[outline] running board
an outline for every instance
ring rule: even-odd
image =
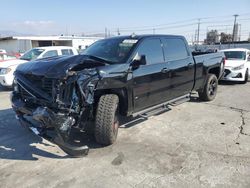
[[[167,105],[160,107],[153,110],[140,115],[138,115],[144,118],[147,118],[151,116],[158,115],[165,112],[170,110]]]
[[[169,103],[169,105],[174,106],[176,106],[188,101],[190,101],[190,96],[186,96],[184,97],[179,99],[173,102]]]
[[[170,110],[168,107],[168,105],[175,106],[179,104],[183,104],[182,103],[190,100],[190,94],[189,94],[182,96],[169,101],[167,101],[163,103],[159,104],[155,106],[150,107],[141,111],[134,113],[131,115],[134,117],[138,116],[138,115],[145,118],[149,117],[149,115],[151,116],[157,114],[159,114],[165,111]]]

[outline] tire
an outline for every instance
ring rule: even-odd
[[[245,75],[245,80],[241,83],[246,84],[248,82],[249,74],[248,70],[247,68]]]
[[[216,76],[213,74],[208,74],[208,76],[204,87],[202,92],[198,92],[200,100],[205,101],[210,101],[214,100],[215,97],[217,93],[218,84],[218,80]]]
[[[117,95],[112,94],[108,94],[100,97],[97,109],[96,115],[95,126],[95,130],[94,132],[97,143],[104,145],[109,145],[113,144],[116,140],[118,132],[119,122],[118,109],[119,99]]]

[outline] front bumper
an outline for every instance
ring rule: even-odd
[[[222,78],[221,79],[221,80],[230,81],[244,81],[245,79],[245,75],[246,69],[234,70],[231,68],[225,68],[224,74]]]
[[[14,91],[11,95],[11,99],[12,107],[16,114],[16,116],[20,123],[23,127],[31,129],[35,134],[44,138],[56,144],[68,154],[74,156],[78,156],[87,155],[89,150],[87,146],[77,146],[69,143],[69,138],[71,127],[74,123],[74,118],[62,113],[56,113],[49,108],[35,105],[30,106],[25,103],[21,98],[18,93]]]
[[[1,75],[0,76],[0,83],[2,86],[11,87],[13,83],[14,77],[12,73],[11,74]]]

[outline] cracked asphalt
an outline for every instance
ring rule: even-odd
[[[214,187],[222,188],[227,187],[250,187],[250,81],[245,85],[224,83],[219,86],[218,95],[214,101],[207,103],[201,102],[194,97],[190,101],[174,107],[169,111],[156,116],[152,116],[147,120],[129,124],[120,128],[117,142],[113,146],[105,147],[90,143],[90,151],[87,157],[79,158],[71,158],[56,146],[37,137],[21,127],[16,120],[9,101],[9,91],[1,90],[0,95],[0,187],[100,187],[104,188],[117,187]]]

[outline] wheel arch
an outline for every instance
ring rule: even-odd
[[[119,111],[121,115],[126,115],[128,110],[128,94],[126,89],[124,88],[119,88],[115,89],[105,89],[97,90],[95,93],[94,98],[95,104],[94,102],[95,109],[96,109],[98,102],[101,96],[108,94],[114,94],[118,96],[119,100]]]
[[[221,70],[220,67],[212,67],[214,68],[210,68],[208,71],[208,74],[214,74],[217,78],[219,81],[220,75]]]

